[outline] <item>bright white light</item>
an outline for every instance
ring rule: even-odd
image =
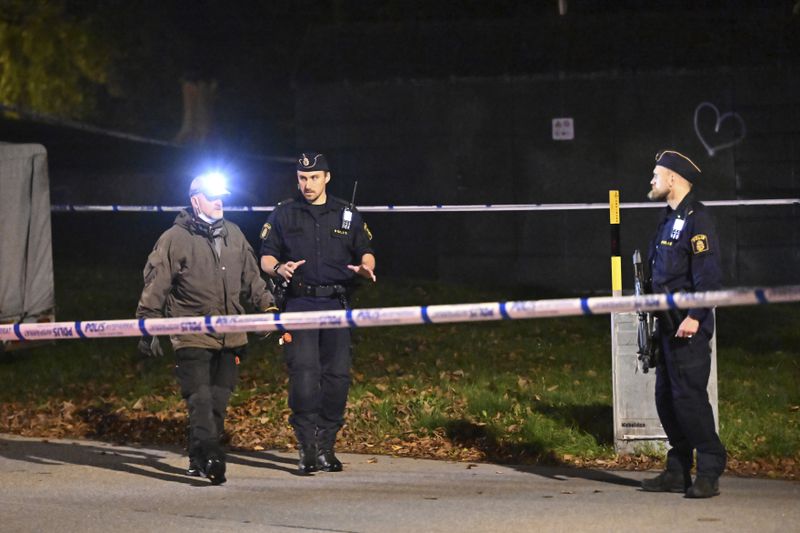
[[[218,171],[213,171],[198,176],[193,180],[190,189],[190,196],[202,192],[207,197],[219,197],[231,194],[227,187],[227,177],[222,173]]]

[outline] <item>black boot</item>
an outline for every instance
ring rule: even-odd
[[[213,457],[215,458],[208,459],[205,466],[204,471],[205,476],[210,480],[212,485],[219,485],[226,482],[225,471],[226,473],[226,465],[224,459]]]
[[[300,474],[307,475],[317,471],[316,454],[316,446],[305,446],[300,448],[299,455],[298,470]]]
[[[654,478],[646,479],[641,482],[641,487],[644,491],[653,492],[665,492],[684,493],[690,485],[690,477],[688,480],[683,473],[666,470]]]
[[[200,465],[200,461],[196,458],[190,456],[189,461],[189,465],[186,471],[186,475],[196,477],[203,475]]]
[[[694,483],[686,492],[686,498],[709,498],[720,494],[719,489],[718,478],[706,476],[697,476]]]
[[[327,472],[340,472],[343,468],[341,461],[335,456],[333,449],[329,449],[327,450],[320,450],[317,455],[316,465],[319,470]]]

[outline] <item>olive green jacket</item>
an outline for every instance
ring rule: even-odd
[[[236,315],[246,313],[239,297],[247,299],[255,310],[264,311],[273,306],[273,298],[260,274],[254,251],[237,225],[225,220],[218,221],[211,225],[193,217],[187,210],[182,210],[176,218],[172,227],[162,234],[148,258],[144,270],[144,288],[139,301],[136,313],[137,318],[150,318],[215,315]],[[243,347],[247,342],[246,332],[222,334],[196,334],[174,335],[170,337],[174,349],[193,347],[214,349]]]

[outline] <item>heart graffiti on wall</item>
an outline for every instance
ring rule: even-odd
[[[696,107],[694,115],[694,126],[697,137],[703,145],[710,156],[713,157],[717,152],[734,146],[744,140],[746,135],[746,126],[744,121],[738,113],[732,111],[721,113],[715,105],[709,102],[702,102]],[[707,116],[712,112],[714,122],[713,133],[706,130],[705,136],[701,131],[700,120],[701,111],[708,110],[703,114]],[[739,126],[738,130],[733,134],[733,138],[728,137],[721,139],[720,129],[724,122],[730,122],[732,127]],[[716,143],[721,140],[723,142]]]

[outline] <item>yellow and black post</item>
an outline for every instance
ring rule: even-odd
[[[609,190],[609,199],[611,238],[611,260],[612,296],[621,296],[622,292],[621,252],[620,237],[620,199],[618,190]]]
[[[655,373],[644,374],[638,371],[637,335],[638,315],[634,312],[611,314],[612,398],[615,451],[619,454],[635,454],[640,452],[642,446],[650,446],[659,450],[666,450],[666,437],[660,423],[653,399],[655,383]],[[618,190],[609,190],[612,290],[614,298],[622,295],[622,274],[620,228],[620,196]]]

